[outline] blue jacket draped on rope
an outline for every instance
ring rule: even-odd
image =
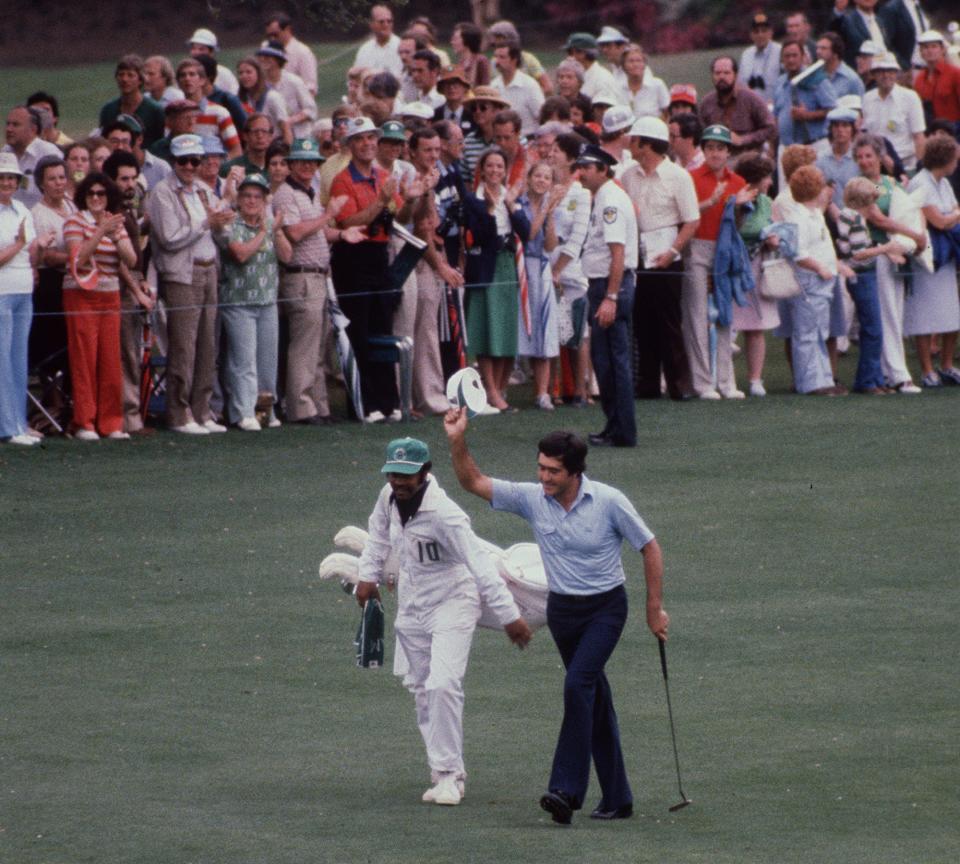
[[[939,230],[928,224],[928,230],[933,253],[935,271],[951,260],[960,265],[960,224],[947,231]]]
[[[730,195],[723,211],[714,260],[714,295],[718,313],[717,325],[728,328],[732,321],[732,303],[734,299],[739,306],[747,305],[746,294],[754,289],[755,285],[748,250],[738,231],[735,216],[735,197]]]

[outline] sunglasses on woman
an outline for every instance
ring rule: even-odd
[[[107,194],[106,190],[102,189],[91,189],[86,193],[86,197],[91,198],[106,198]]]
[[[176,165],[183,166],[189,165],[193,167],[198,167],[201,163],[201,158],[194,156],[176,157]]]

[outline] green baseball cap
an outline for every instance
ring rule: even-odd
[[[269,194],[270,190],[270,184],[262,173],[254,173],[245,176],[238,185],[238,189],[242,189],[246,186],[256,186]]]
[[[287,161],[313,161],[322,162],[326,159],[320,152],[318,143],[313,138],[299,138],[294,140]]]
[[[591,33],[581,32],[577,32],[570,35],[562,47],[562,50],[569,50],[573,49],[584,50],[598,49],[598,44],[596,38]]]
[[[430,459],[428,446],[421,440],[407,437],[393,440],[386,447],[386,461],[380,473],[391,473],[412,475],[418,473]]]
[[[701,142],[712,141],[723,143],[729,147],[733,147],[733,144],[730,130],[726,127],[720,124],[714,124],[707,127],[701,135]]]
[[[402,122],[395,120],[387,120],[381,127],[381,140],[395,141],[402,143],[406,142],[405,128]]]

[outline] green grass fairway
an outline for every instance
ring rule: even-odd
[[[193,440],[165,434],[127,444],[54,442],[28,452],[0,447],[0,606],[4,621],[0,639],[0,860],[14,864],[258,864],[523,861],[896,864],[956,861],[960,844],[957,741],[958,583],[956,428],[960,389],[914,397],[818,399],[776,395],[751,403],[639,404],[640,447],[590,453],[589,473],[624,488],[656,532],[666,554],[666,606],[673,618],[668,654],[684,786],[695,805],[673,816],[666,809],[679,800],[656,647],[644,624],[639,556],[625,552],[633,604],[630,625],[609,668],[639,813],[630,821],[601,825],[581,816],[569,830],[555,827],[538,807],[559,722],[561,670],[546,630],[521,654],[491,630],[478,633],[467,681],[468,796],[460,808],[434,808],[418,801],[428,779],[410,697],[388,671],[355,669],[350,645],[359,612],[337,584],[319,582],[315,570],[339,526],[364,523],[377,492],[383,444],[395,433],[417,433],[434,448],[437,478],[465,505],[481,535],[503,545],[530,538],[526,525],[456,491],[438,420],[393,428],[294,429]],[[470,437],[480,465],[495,475],[533,479],[536,437],[550,427],[600,428],[596,408],[548,417],[532,410],[475,423]]]
[[[60,127],[70,136],[80,139],[96,126],[101,105],[117,96],[113,77],[114,61],[69,67],[25,68],[7,68],[0,77],[0,105],[6,109],[22,102],[32,92],[43,90],[53,93],[60,101]],[[318,103],[322,112],[330,112],[345,92],[346,73],[355,55],[355,46],[349,43],[317,43],[312,45],[320,64],[318,94]],[[701,51],[650,57],[651,68],[669,84],[682,81],[694,83],[702,94],[710,86],[709,59],[721,52]],[[238,61],[254,50],[252,45],[247,49],[229,49],[222,52],[219,61],[233,69]],[[550,71],[564,57],[561,51],[538,50],[537,55]],[[175,53],[170,56],[175,65],[182,55]]]

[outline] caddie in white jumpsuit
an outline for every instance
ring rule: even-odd
[[[403,681],[414,694],[419,728],[425,743],[433,785],[423,794],[423,801],[444,805],[458,805],[463,795],[464,768],[462,719],[464,698],[463,685],[473,633],[481,613],[481,598],[515,644],[524,648],[532,634],[489,554],[480,545],[463,510],[448,497],[431,474],[428,445],[414,438],[391,440],[382,472],[388,477],[369,520],[369,536],[360,559],[357,597],[361,606],[379,594],[377,587],[387,558],[393,550],[399,562],[398,607],[394,630],[409,667]]]

